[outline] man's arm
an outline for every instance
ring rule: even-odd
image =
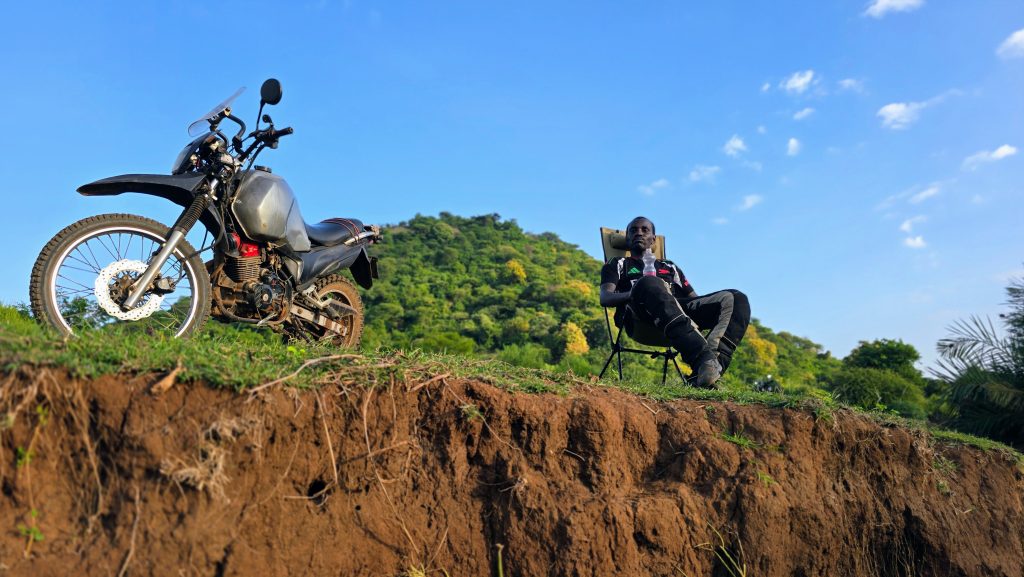
[[[623,262],[622,258],[616,258],[611,260],[602,267],[600,291],[600,304],[604,307],[614,307],[628,302],[632,291],[619,292],[615,291],[621,277],[621,270]]]
[[[617,292],[615,283],[607,283],[600,286],[600,303],[602,307],[614,307],[629,302],[631,295],[631,291],[623,292]]]

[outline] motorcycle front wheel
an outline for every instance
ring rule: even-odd
[[[132,309],[125,310],[120,306],[127,298],[134,282],[146,270],[148,262],[159,250],[170,234],[169,228],[154,220],[129,214],[106,214],[83,219],[61,230],[42,250],[33,268],[30,285],[31,308],[35,316],[64,335],[78,335],[95,330],[119,330],[185,338],[199,330],[209,316],[211,299],[209,275],[197,251],[183,238],[162,267],[152,286]]]

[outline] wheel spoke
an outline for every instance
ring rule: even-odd
[[[75,251],[79,252],[85,258],[85,254],[80,250],[83,245],[89,252],[89,254],[92,258],[97,270],[98,271],[102,269],[99,264],[99,259],[95,255],[89,243],[84,243],[76,247]]]
[[[115,261],[119,260],[116,254],[112,251],[110,246],[106,243],[111,243],[112,246],[112,242],[109,238],[109,235],[97,236],[96,239],[99,243],[110,255]],[[107,242],[103,242],[106,237]]]
[[[84,289],[88,291],[93,290],[92,288],[87,286],[72,279],[66,277],[60,274],[57,274],[58,278],[62,278],[66,281],[70,282],[84,288]]]

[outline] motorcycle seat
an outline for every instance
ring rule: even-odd
[[[365,229],[361,220],[345,218],[330,218],[315,224],[305,223],[306,232],[311,244],[329,247],[338,245],[359,234]]]

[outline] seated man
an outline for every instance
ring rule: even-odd
[[[654,260],[655,275],[645,277],[642,257],[645,251],[653,246],[656,238],[654,224],[646,217],[636,217],[627,225],[626,236],[629,243],[631,256],[611,259],[602,269],[600,300],[602,307],[616,306],[615,321],[632,336],[635,321],[650,323],[662,331],[681,357],[696,373],[696,386],[711,389],[731,362],[732,354],[742,338],[750,319],[750,310],[747,298],[742,292],[730,289],[698,296],[679,267],[670,261]],[[710,330],[706,338],[697,329]]]

